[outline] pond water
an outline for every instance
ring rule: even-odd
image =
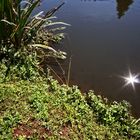
[[[67,34],[63,47],[67,50],[68,55],[72,57],[72,63],[70,79],[70,83],[73,84],[79,85],[80,89],[86,91],[90,89],[94,90],[96,94],[99,94],[112,100],[118,100],[116,101],[126,100],[130,102],[133,107],[133,111],[136,116],[140,117],[140,84],[135,82],[135,91],[131,84],[125,86],[125,80],[120,76],[127,76],[130,70],[134,74],[139,74],[140,74],[140,0],[67,0],[65,4],[57,13],[58,20],[71,24],[72,25],[65,30]],[[41,9],[45,10],[51,7],[53,7],[64,1],[60,0],[58,1],[54,0],[44,0],[42,6],[41,4]],[[66,61],[64,65],[67,63]],[[138,79],[140,76],[138,75]]]

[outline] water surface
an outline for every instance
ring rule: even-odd
[[[66,22],[72,25],[65,31],[68,34],[64,46],[68,52],[69,56],[72,56],[71,80],[71,84],[79,85],[80,88],[85,91],[92,89],[94,90],[96,94],[100,94],[105,97],[107,97],[112,100],[126,100],[130,102],[133,106],[133,110],[136,116],[140,116],[140,84],[136,84],[135,92],[130,84],[130,86],[122,87],[125,83],[124,80],[119,76],[124,76],[128,74],[129,69],[131,69],[131,72],[136,74],[140,73],[140,0],[67,0],[66,3],[57,13],[58,20]],[[52,6],[52,7],[61,3],[63,1],[49,0],[44,0],[42,6],[41,4],[41,9],[45,10]]]

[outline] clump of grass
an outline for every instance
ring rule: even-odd
[[[31,17],[31,15],[34,9],[40,4],[40,0],[34,0],[36,1],[30,0],[25,1],[19,0],[1,0],[0,3],[0,58],[0,62],[2,62],[7,67],[6,76],[11,74],[8,72],[15,66],[21,74],[20,73],[21,78],[27,79],[31,77],[33,75],[33,71],[39,71],[40,69],[39,65],[43,60],[46,57],[50,56],[55,57],[64,58],[66,57],[64,53],[60,51],[60,52],[53,48],[51,45],[54,41],[56,43],[60,41],[64,36],[64,34],[60,32],[56,32],[59,30],[59,31],[63,29],[62,25],[66,26],[68,24],[61,22],[57,22],[53,20],[57,18],[52,15],[65,3],[63,3],[56,7],[46,12],[41,11],[41,12],[36,14],[35,16]],[[52,25],[58,25],[58,27],[57,28]]]

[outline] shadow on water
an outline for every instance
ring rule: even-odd
[[[117,4],[117,8],[118,14],[117,12],[118,16],[119,20],[121,17],[125,15],[125,14],[129,9],[130,5],[133,3],[133,0],[116,0]]]

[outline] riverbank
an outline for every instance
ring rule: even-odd
[[[0,135],[0,139],[3,140],[5,139],[10,140],[18,139],[21,140],[31,139],[41,140],[52,139],[56,140],[61,139],[80,139],[87,140],[85,139],[112,140],[123,140],[127,139],[133,140],[140,139],[140,125],[138,120],[131,116],[130,107],[128,103],[124,101],[119,103],[116,102],[110,103],[105,98],[104,100],[101,96],[97,96],[91,91],[85,94],[81,93],[77,86],[70,87],[66,85],[61,85],[49,75],[47,78],[37,77],[32,80],[17,80],[13,80],[3,81],[2,73],[1,71],[0,78]]]
[[[52,25],[69,25],[69,24],[54,21],[55,17],[52,15],[65,3],[62,3],[56,7],[53,8],[44,13],[42,11],[32,17],[32,13],[40,4],[40,0],[32,1],[28,1],[24,4],[20,1],[10,1],[2,0],[0,3],[0,11],[2,14],[0,17],[0,41],[0,140],[57,140],[61,139],[70,140],[121,140],[136,140],[140,139],[140,125],[139,120],[134,118],[131,113],[131,108],[128,102],[124,101],[120,102],[110,102],[100,96],[96,96],[92,90],[86,93],[81,92],[77,86],[68,86],[70,73],[68,76],[68,80],[67,85],[63,84],[63,85],[53,78],[51,74],[51,68],[48,64],[44,70],[42,65],[46,58],[53,57],[57,60],[57,58],[62,59],[66,59],[66,53],[59,50],[52,45],[61,41],[64,36],[64,32],[57,33],[66,27],[55,27]]]

